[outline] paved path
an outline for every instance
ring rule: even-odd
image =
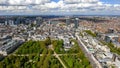
[[[54,56],[58,59],[64,68],[67,68],[60,58],[59,56],[66,55],[70,55],[68,54],[57,54],[54,50],[54,54],[51,54]],[[16,54],[12,54],[15,56],[29,56],[29,54],[20,54],[22,55]],[[40,54],[40,56],[43,56],[45,54]],[[78,55],[76,54],[70,54],[73,55]],[[47,55],[47,54],[46,53],[46,55]]]
[[[28,56],[32,54],[30,54],[11,54],[14,56]],[[62,56],[73,55],[78,55],[76,54],[57,54],[58,56]],[[49,54],[40,54],[40,56],[47,55]],[[56,56],[56,54],[51,54],[52,56]]]
[[[51,48],[54,52],[54,56],[58,59],[64,68],[67,68],[60,58],[59,56],[54,50],[53,45],[51,45]]]
[[[55,56],[60,62],[64,68],[67,68],[60,58],[56,52],[54,52]]]
[[[58,59],[64,68],[67,68],[63,62],[60,58],[59,56],[63,56],[64,55],[65,56],[65,55],[77,55],[77,54],[58,54],[54,51],[54,49],[51,47],[51,48],[54,51],[54,54],[51,55],[54,56]],[[29,56],[30,54],[13,54],[14,56]],[[40,56],[42,56],[46,54],[40,54]],[[46,55],[47,55],[47,54]]]

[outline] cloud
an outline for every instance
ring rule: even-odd
[[[25,5],[38,4],[43,4],[51,1],[49,0],[0,0],[0,4],[13,5]]]
[[[7,4],[7,0],[0,0],[0,4]]]
[[[120,4],[109,4],[102,2],[99,0],[60,0],[57,2],[56,2],[49,0],[0,0],[0,13],[1,15],[3,11],[4,15],[6,11],[6,13],[15,13],[13,14],[17,13],[15,14],[19,13],[22,14],[20,13],[33,14],[38,14],[47,13],[45,14],[53,13],[51,14],[57,13],[55,14],[59,13],[57,14],[61,13],[62,15],[62,13],[67,14],[73,14],[71,13],[75,14],[73,13],[78,14],[76,13],[81,14],[97,14],[101,13],[106,14],[104,13],[108,12],[112,14],[114,12],[118,12],[116,13],[120,12]]]
[[[71,3],[69,4],[78,3],[95,3],[99,1],[100,0],[64,0],[65,3]]]

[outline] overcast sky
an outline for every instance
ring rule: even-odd
[[[52,14],[57,15],[76,15],[74,14],[79,15],[120,15],[120,0],[0,0],[0,15],[49,15],[47,14],[54,15]]]

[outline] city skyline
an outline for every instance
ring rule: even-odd
[[[120,1],[118,0],[0,0],[0,15],[120,15]]]

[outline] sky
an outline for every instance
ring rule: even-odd
[[[0,0],[0,15],[120,15],[120,0]]]

